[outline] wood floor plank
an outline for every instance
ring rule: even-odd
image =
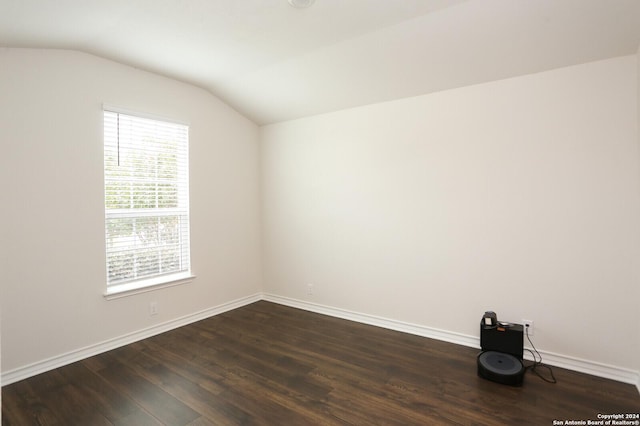
[[[247,414],[233,405],[224,403],[219,396],[220,391],[213,393],[196,382],[185,377],[180,373],[183,369],[174,370],[175,364],[165,363],[154,359],[154,355],[145,350],[137,352],[136,361],[128,357],[119,358],[119,362],[125,362],[134,372],[169,394],[206,418],[217,419],[219,425],[231,425],[240,423],[247,418]]]
[[[119,365],[113,365],[101,370],[99,373],[101,377],[113,385],[116,389],[125,394],[132,399],[138,404],[147,412],[165,424],[179,426],[185,425],[199,417],[200,414],[191,409],[183,403],[162,390],[137,374],[132,369],[127,366],[121,364]]]
[[[99,410],[95,410],[95,400],[91,396],[84,393],[83,390],[72,384],[68,384],[48,392],[42,398],[43,402],[51,412],[55,412],[56,416],[60,419],[62,424],[68,425],[73,424],[82,424],[100,426],[111,426],[112,424]]]
[[[10,391],[6,392],[4,386],[2,393],[2,422],[3,426],[42,425],[64,425],[54,412],[51,412],[47,406],[43,404],[40,398],[32,389],[30,385],[27,381],[22,381],[11,385]]]
[[[102,379],[99,375],[87,368],[83,362],[77,362],[58,369],[60,373],[68,382],[76,387],[85,397],[92,410],[100,413],[106,418],[115,423],[140,411],[140,408],[134,401],[115,389],[110,383]]]
[[[138,410],[124,417],[119,419],[112,424],[115,426],[161,426],[165,425],[149,414],[142,410]]]
[[[528,372],[522,387],[505,386],[479,378],[475,370],[478,350],[303,311],[267,302],[257,302],[7,386],[2,389],[2,425],[179,425],[192,426],[215,425],[493,425],[515,424],[550,425],[555,420],[596,420],[598,413],[640,413],[640,396],[634,386],[554,367],[557,384],[549,384]]]

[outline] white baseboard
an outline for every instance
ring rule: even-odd
[[[285,297],[269,294],[263,294],[263,300],[330,316],[353,321],[365,324],[430,338],[479,349],[479,338],[467,335],[413,324],[371,315],[351,311]]]
[[[4,386],[71,363],[147,338],[195,322],[253,303],[262,299],[261,293],[235,300],[163,323],[96,344],[53,357],[22,367],[2,373],[0,381]]]
[[[480,349],[480,337],[466,335],[385,318],[341,309],[271,294],[263,294],[263,300],[309,311],[380,327],[470,347]],[[559,354],[539,350],[545,364],[551,365],[604,378],[635,385],[640,393],[640,372]],[[533,360],[527,352],[525,359]]]
[[[404,322],[285,297],[269,294],[255,294],[229,302],[135,332],[40,361],[35,363],[2,373],[0,377],[0,383],[4,386],[36,375],[146,338],[262,300],[326,315],[384,328],[470,347],[480,349],[480,343],[478,337]],[[621,382],[635,385],[640,393],[640,372],[540,350],[545,364],[559,367]],[[524,357],[531,360],[530,356]]]

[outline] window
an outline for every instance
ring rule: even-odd
[[[130,115],[104,109],[104,169],[107,295],[190,278],[190,255],[188,181],[188,126]]]

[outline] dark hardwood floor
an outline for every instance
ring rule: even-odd
[[[549,384],[528,372],[522,387],[510,387],[483,380],[476,375],[477,350],[307,312],[267,302],[259,302],[3,387],[2,392],[2,425],[9,425],[249,425],[312,425],[316,424],[393,425],[475,424],[480,425],[552,425],[554,420],[597,420],[597,414],[640,413],[640,396],[634,386],[561,369],[553,368],[558,384]]]

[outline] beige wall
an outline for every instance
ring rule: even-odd
[[[1,213],[2,266],[0,291],[2,312],[2,369],[8,371],[165,322],[261,291],[258,185],[258,127],[207,92],[189,85],[78,52],[48,50],[0,49],[0,163],[3,198]],[[103,103],[186,122],[190,125],[192,266],[197,279],[189,284],[110,301],[103,299],[105,285],[102,107]],[[151,300],[158,302],[159,314],[153,317],[148,314]]]
[[[546,352],[639,371],[640,340],[633,339],[638,330],[640,211],[636,56],[629,56],[428,95],[342,111],[263,127],[261,131],[265,293],[477,337],[479,320],[485,310],[495,310],[503,321],[534,320],[536,345]],[[314,284],[313,295],[307,295],[306,284]]]

